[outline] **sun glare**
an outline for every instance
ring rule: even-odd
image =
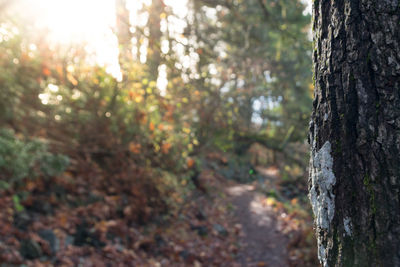
[[[112,29],[115,25],[115,0],[29,0],[38,27],[49,31],[48,39],[53,42],[63,44],[85,43],[87,51],[96,54],[96,63],[107,67],[107,71],[119,79],[121,75],[118,63],[118,45]]]
[[[35,4],[35,10],[39,26],[48,28],[51,32],[53,38],[60,42],[85,41],[102,37],[106,34],[115,23],[115,6],[114,1],[110,0],[39,0],[32,0]]]
[[[63,44],[80,43],[84,43],[88,52],[93,52],[96,56],[96,63],[107,66],[107,71],[119,79],[121,76],[118,60],[118,44],[117,39],[113,32],[116,26],[115,5],[115,0],[27,0],[33,12],[38,27],[49,31],[49,39],[53,42]],[[180,36],[186,24],[183,19],[187,14],[187,0],[165,0],[165,4],[173,9],[176,16],[168,19],[170,32],[175,35]],[[143,5],[150,5],[152,0],[127,0],[127,6],[131,13],[131,23],[134,25],[145,26],[148,16],[146,12],[138,14]],[[145,64],[146,58],[147,46],[145,42],[139,47],[134,47],[134,50],[140,53],[139,60]],[[165,43],[162,52],[167,53]]]

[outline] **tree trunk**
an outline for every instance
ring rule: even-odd
[[[310,166],[309,195],[314,212],[319,251],[319,258],[323,266],[400,266],[400,205],[399,201],[400,167],[400,0],[334,0],[330,1],[314,0],[313,11],[315,91],[309,141],[312,146]]]
[[[122,80],[125,81],[128,79],[129,69],[129,64],[131,64],[133,59],[132,54],[132,34],[130,30],[131,26],[129,17],[130,13],[126,5],[126,0],[116,0],[116,32],[118,40],[119,52],[119,64],[121,69],[122,75]]]
[[[151,5],[149,9],[149,17],[147,25],[149,28],[149,43],[148,48],[147,63],[149,67],[149,71],[151,76],[150,79],[156,82],[158,75],[158,68],[160,65],[162,60],[161,57],[161,39],[163,35],[161,31],[161,20],[160,16],[164,11],[164,4],[162,0],[153,0]]]

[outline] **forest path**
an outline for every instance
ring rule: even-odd
[[[254,185],[250,185],[240,184],[227,189],[228,194],[231,196],[232,203],[235,207],[235,215],[242,228],[242,235],[240,238],[240,243],[242,248],[238,256],[238,261],[242,266],[251,267],[255,266],[258,267],[266,266],[283,267],[288,266],[287,260],[288,258],[287,246],[289,241],[288,237],[284,234],[276,213],[271,206],[263,205],[263,196],[257,192]]]

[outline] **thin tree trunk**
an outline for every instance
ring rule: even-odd
[[[118,40],[119,52],[119,64],[121,69],[122,75],[122,80],[125,81],[128,79],[129,68],[129,64],[131,64],[133,59],[132,54],[132,34],[130,30],[131,25],[129,18],[130,14],[128,9],[126,5],[126,0],[116,0],[116,32]]]
[[[319,258],[323,266],[400,266],[400,139],[400,2],[396,0],[315,0],[313,4],[314,58],[315,91],[312,118],[310,124],[310,143],[312,147],[310,167],[309,194],[313,207],[319,250]]]
[[[158,76],[158,68],[160,65],[162,60],[161,57],[161,38],[163,34],[161,31],[161,20],[160,16],[164,11],[164,4],[162,0],[153,0],[149,10],[149,18],[148,22],[149,32],[149,42],[147,62],[152,80],[156,81]]]

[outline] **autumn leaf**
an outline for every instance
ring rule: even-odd
[[[63,69],[61,65],[57,65],[56,68],[56,70],[60,77],[63,77]]]
[[[49,68],[45,67],[43,67],[42,71],[43,75],[48,76],[52,75],[51,74],[51,72]]]
[[[58,219],[58,222],[60,226],[66,228],[68,223],[68,217],[66,213],[63,213],[59,214],[59,215],[57,219]]]
[[[136,121],[137,121],[141,124],[143,125],[144,124],[147,122],[147,118],[145,113],[143,112],[138,112],[135,116]]]
[[[96,222],[95,228],[99,231],[104,233],[107,232],[108,226],[107,222],[103,220],[101,221],[97,223]]]
[[[161,148],[161,152],[164,154],[168,154],[170,149],[172,145],[169,143],[163,143]]]
[[[262,204],[265,206],[274,206],[277,202],[274,198],[270,197],[268,197],[266,198],[262,201]]]
[[[132,142],[130,142],[129,145],[129,151],[133,153],[134,154],[140,154],[141,148],[141,144],[136,143]]]
[[[190,169],[194,166],[195,162],[192,158],[188,158],[186,162],[188,170],[189,169]]]
[[[32,181],[28,181],[26,184],[26,188],[28,191],[32,191],[36,188],[36,184]]]
[[[67,73],[67,78],[69,82],[70,80],[71,84],[73,84],[75,87],[78,83],[78,82],[75,78],[74,76],[69,73]]]
[[[130,91],[128,92],[130,93],[128,93],[131,100],[134,98],[135,94],[132,90]]]
[[[154,131],[155,130],[155,126],[154,123],[150,122],[149,127],[150,131]]]

